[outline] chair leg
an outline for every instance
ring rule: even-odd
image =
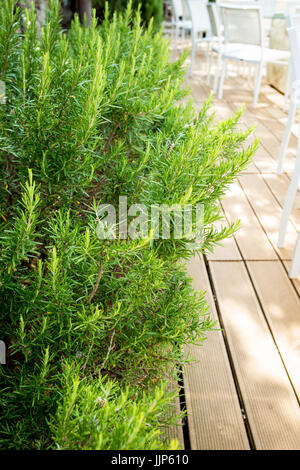
[[[291,132],[291,129],[295,118],[296,106],[294,101],[292,97],[290,104],[288,119],[284,135],[281,143],[279,156],[278,159],[277,174],[281,174],[283,170],[283,164]]]
[[[289,97],[290,86],[291,78],[291,64],[289,60],[288,66],[286,82],[285,88],[284,101],[283,110],[285,111],[287,106],[287,102]]]
[[[179,33],[178,28],[179,30],[178,25],[176,22],[175,29],[175,48],[176,52],[178,49],[178,37]]]
[[[294,250],[291,266],[289,272],[289,277],[292,279],[297,278],[300,270],[300,233],[299,231],[297,238]]]
[[[262,76],[263,68],[263,64],[261,61],[258,66],[257,76],[256,78],[255,87],[253,104],[253,108],[255,109],[257,104],[260,88]]]
[[[182,28],[181,37],[181,52],[182,54],[184,49],[185,33],[185,28]]]
[[[213,53],[212,48],[209,49],[208,62],[208,67],[206,83],[208,85],[210,85],[211,70],[211,66]]]
[[[213,88],[214,95],[215,94],[217,93],[219,77],[220,76],[221,64],[221,51],[219,48],[217,60],[217,64],[215,74]]]
[[[299,193],[297,204],[297,209],[300,209],[300,195]]]
[[[195,57],[196,39],[194,34],[192,31],[192,43],[191,56],[191,60],[189,72],[189,75],[192,76],[194,61],[195,61]]]
[[[222,99],[223,93],[223,89],[226,72],[227,67],[227,63],[228,59],[226,57],[223,62],[222,72],[221,75],[219,89],[218,98],[221,99]]]
[[[256,80],[255,73],[254,69],[256,68],[254,64],[254,67],[253,64],[249,64],[248,75],[248,83],[249,87],[252,87],[253,84],[254,88],[256,83],[255,80]],[[254,81],[253,78],[253,71],[254,73]]]
[[[207,42],[206,60],[207,70],[207,81],[210,75],[211,58],[211,55],[210,44],[211,43]],[[208,82],[207,84],[209,84]]]
[[[228,59],[224,65],[225,69],[225,78],[227,81],[228,77]]]
[[[209,52],[209,48],[210,44],[208,40],[207,42],[207,45],[205,53],[206,57],[207,60],[208,58]]]
[[[290,184],[287,193],[282,213],[280,224],[278,240],[278,247],[282,248],[284,246],[284,242],[289,218],[297,191],[299,181],[300,177],[300,138],[298,141],[298,146],[295,166]]]
[[[252,71],[251,69],[251,65],[249,62],[247,69],[247,77],[248,85],[250,88],[251,84],[251,75]]]

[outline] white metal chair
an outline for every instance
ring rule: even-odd
[[[211,69],[212,57],[212,52],[215,52],[217,55],[217,60],[215,73],[214,77],[213,92],[216,93],[221,70],[222,59],[222,55],[224,46],[224,38],[222,32],[222,28],[219,11],[217,4],[213,3],[207,3],[207,8],[210,20],[212,33],[212,37],[211,48],[209,56],[209,62],[207,80],[208,86],[210,82]]]
[[[181,49],[183,49],[183,43],[185,35],[185,30],[192,30],[192,23],[191,19],[187,17],[187,10],[185,7],[183,0],[172,0],[171,4],[172,10],[172,24],[175,28],[175,47],[177,51],[178,45],[178,39],[181,32]]]
[[[296,26],[295,22],[297,22],[297,18],[295,19],[294,17],[300,14],[300,1],[298,0],[287,0],[286,2],[285,9],[285,13],[287,26],[288,28],[294,26]]]
[[[246,4],[241,4],[238,6],[231,4],[222,4],[220,5],[224,26],[224,41],[223,64],[218,96],[222,99],[224,82],[227,64],[229,60],[233,60],[251,63],[257,65],[257,74],[255,82],[253,105],[254,109],[256,107],[262,78],[263,68],[266,63],[272,63],[287,66],[290,54],[289,51],[285,51],[267,48],[263,46],[264,42],[264,35],[261,9],[260,5]]]
[[[292,90],[290,111],[289,116],[289,120],[293,118],[297,107],[300,111],[300,64],[299,60],[300,54],[300,26],[295,26],[288,29],[291,51],[292,73],[293,83]],[[300,140],[298,137],[298,145],[295,166],[289,187],[287,193],[282,213],[280,224],[278,240],[278,246],[283,248],[289,218],[296,195],[298,186],[300,179]],[[298,276],[300,265],[300,233],[299,231],[294,251],[293,258],[289,274],[290,278],[294,278]]]
[[[206,5],[207,5],[207,0],[187,0],[187,5],[189,10],[189,14],[192,22],[192,28],[191,32],[192,40],[191,61],[189,73],[192,74],[193,66],[194,65],[196,48],[197,44],[201,44],[205,43],[208,44],[212,41],[212,37],[211,26],[209,17]]]
[[[287,28],[300,24],[299,20],[300,16],[296,17],[300,14],[300,4],[299,0],[287,0],[285,7],[285,11],[286,23]],[[286,91],[284,99],[284,105],[283,109],[285,110],[286,108],[290,92],[291,80],[291,62],[290,60],[288,69],[287,78]]]
[[[296,103],[294,98],[293,100],[293,93],[295,93],[295,84],[293,89],[291,97],[287,123],[284,135],[281,143],[279,155],[278,160],[277,173],[280,174],[283,172],[283,165],[285,156],[287,149],[293,123],[294,123],[296,110]],[[287,7],[286,23],[288,29],[292,27],[300,27],[300,1],[296,2],[288,2]],[[291,74],[292,80],[294,83],[300,80],[300,74],[298,68],[299,56],[295,55],[294,46],[290,41],[291,52],[292,51],[294,51],[294,57],[292,52],[289,65],[289,74]],[[291,80],[288,78],[289,82]]]

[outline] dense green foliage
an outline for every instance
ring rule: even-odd
[[[159,28],[163,20],[163,0],[132,0],[132,6],[134,11],[138,9],[140,5],[142,23],[148,25],[152,18],[155,29]],[[124,12],[129,4],[129,0],[110,0],[108,3],[110,12],[111,14],[115,12]],[[107,0],[93,0],[93,5],[96,9],[98,17],[103,19],[105,10],[105,3],[107,3]]]
[[[169,400],[163,388],[156,388],[154,392],[150,394],[144,393],[140,399],[136,399],[138,395],[127,388],[120,389],[114,381],[103,381],[101,375],[94,381],[79,380],[79,370],[74,376],[74,368],[69,366],[64,371],[62,387],[63,394],[57,410],[55,422],[50,425],[56,443],[60,449],[102,449],[109,450],[164,449],[166,445],[160,437],[160,432],[157,427],[158,420],[164,419],[165,407]],[[177,449],[177,442],[172,442],[167,445],[170,449]]]
[[[117,204],[119,194],[128,196],[128,205],[141,201],[148,207],[152,204],[204,204],[204,244],[197,249],[204,252],[234,232],[236,225],[219,231],[212,224],[221,217],[218,201],[237,173],[247,165],[256,145],[243,149],[243,143],[249,134],[235,131],[239,115],[213,126],[208,113],[208,102],[198,114],[191,103],[181,104],[188,91],[181,86],[184,79],[183,57],[173,63],[169,62],[169,43],[161,34],[141,27],[139,13],[132,17],[130,7],[124,15],[105,20],[98,30],[95,17],[90,28],[81,28],[77,17],[67,35],[60,30],[59,2],[52,0],[45,27],[37,31],[35,12],[14,8],[15,0],[3,0],[0,12],[0,78],[6,86],[6,102],[0,105],[0,338],[7,343],[7,365],[1,367],[0,428],[0,448],[34,449],[59,448],[135,449],[176,448],[176,442],[166,443],[160,433],[169,413],[167,405],[173,396],[165,391],[166,377],[176,374],[176,364],[183,363],[182,345],[189,343],[199,344],[204,340],[206,331],[214,327],[209,317],[204,297],[194,292],[182,262],[195,252],[188,239],[153,239],[150,231],[146,239],[102,240],[97,236],[97,218],[94,212],[99,203]]]

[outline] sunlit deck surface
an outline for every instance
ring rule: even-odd
[[[192,259],[188,267],[197,290],[207,290],[206,295],[212,314],[219,322],[222,331],[212,332],[202,347],[191,347],[191,354],[197,361],[184,369],[184,392],[188,416],[185,431],[185,447],[193,449],[300,449],[300,278],[292,281],[287,277],[297,233],[300,228],[300,211],[295,204],[289,224],[284,249],[277,249],[277,239],[281,212],[295,161],[297,141],[296,135],[292,134],[282,176],[276,174],[276,165],[281,141],[287,119],[287,112],[283,110],[283,96],[263,81],[257,109],[252,109],[253,85],[249,86],[246,76],[237,75],[233,66],[224,85],[224,97],[221,101],[214,97],[212,109],[216,111],[218,120],[230,117],[244,102],[246,106],[241,122],[242,128],[257,123],[256,135],[260,140],[260,146],[250,166],[238,178],[221,204],[227,222],[241,219],[241,227],[234,239],[229,239],[210,256]],[[198,53],[193,77],[186,79],[192,90],[196,105],[200,107],[208,97],[211,87],[206,85],[207,68],[204,56]],[[183,442],[182,428],[178,427],[171,430]]]

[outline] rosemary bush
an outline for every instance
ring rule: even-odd
[[[176,375],[176,365],[184,362],[182,346],[189,343],[200,344],[214,324],[210,319],[204,296],[194,293],[182,261],[193,255],[195,250],[205,252],[235,231],[237,224],[218,230],[213,225],[221,216],[218,202],[235,176],[248,164],[257,142],[247,148],[243,145],[251,130],[244,133],[235,130],[239,115],[213,126],[208,114],[209,100],[197,114],[191,102],[184,106],[181,101],[189,92],[183,86],[185,56],[170,64],[168,42],[160,32],[154,34],[151,22],[147,29],[142,29],[139,11],[133,15],[130,5],[124,14],[108,18],[97,28],[95,16],[90,28],[83,28],[76,17],[67,35],[60,28],[59,1],[52,0],[44,27],[38,31],[34,10],[16,8],[15,0],[3,0],[0,12],[0,79],[5,84],[6,99],[0,106],[0,303],[0,338],[7,344],[7,364],[1,367],[0,448],[33,449],[140,449],[177,448],[178,443],[164,441],[163,426],[167,422],[168,406],[175,395],[166,392],[165,385],[170,374]],[[151,230],[145,239],[100,239],[97,235],[96,209],[99,203],[117,204],[119,194],[127,196],[129,205],[140,201],[148,207],[152,204],[204,204],[203,245],[193,247],[186,238],[154,239]]]

